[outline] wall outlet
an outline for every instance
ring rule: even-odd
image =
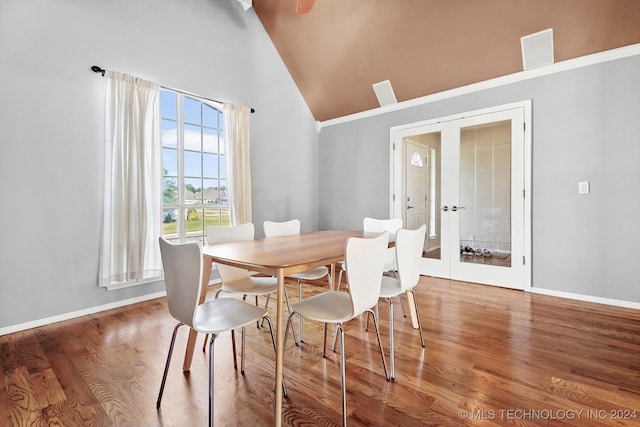
[[[579,194],[589,194],[590,192],[590,185],[589,181],[578,182],[578,190]]]

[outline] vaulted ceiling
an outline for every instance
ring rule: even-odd
[[[253,7],[288,69],[316,120],[322,121],[379,107],[372,84],[389,79],[399,102],[518,72],[523,70],[520,37],[553,28],[554,57],[557,62],[640,42],[640,0],[317,0],[308,14],[296,14],[296,0],[253,0]]]

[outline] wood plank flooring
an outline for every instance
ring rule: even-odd
[[[594,304],[487,286],[423,277],[416,290],[426,343],[422,349],[417,331],[396,303],[396,380],[385,381],[374,332],[364,330],[364,318],[346,324],[348,422],[352,426],[476,425],[481,426],[549,426],[640,425],[640,311]],[[207,409],[207,355],[197,349],[190,373],[181,372],[187,329],[181,328],[160,411],[154,405],[174,324],[163,298],[0,337],[0,426],[205,426]],[[223,334],[215,343],[215,414],[217,426],[267,426],[273,424],[273,352],[267,328],[247,327],[247,365],[245,375],[233,369],[230,334]],[[289,394],[284,403],[284,424],[292,426],[333,426],[341,424],[339,355],[331,352],[327,358],[321,358],[322,326],[305,322],[305,344],[299,348],[289,341],[285,351],[285,379]],[[380,312],[383,343],[388,356],[388,307],[382,302]],[[304,285],[306,295],[321,291],[322,287]],[[297,295],[296,287],[290,283],[290,295]]]

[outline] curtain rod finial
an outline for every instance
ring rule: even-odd
[[[90,68],[91,70],[92,71],[96,73],[101,73],[104,78],[105,72],[107,70],[105,70],[100,67],[95,65]]]

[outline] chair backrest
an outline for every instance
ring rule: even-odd
[[[394,233],[403,227],[403,221],[401,218],[381,219],[366,217],[363,220],[363,231],[368,232],[380,232],[387,231],[390,233]]]
[[[164,278],[167,295],[167,301],[170,314],[177,320],[192,328],[195,310],[199,303],[199,299],[202,282],[202,249],[198,243],[171,244],[161,236],[159,242],[164,274]]]
[[[397,231],[395,245],[397,268],[398,266],[398,275],[401,285],[402,291],[406,291],[412,288],[418,283],[420,276],[422,254],[423,252],[426,233],[426,225],[424,224],[414,230],[401,229]]]
[[[241,225],[226,227],[212,226],[207,226],[206,231],[207,241],[209,245],[229,242],[253,240],[255,233],[255,228],[253,223],[246,223]],[[217,264],[218,273],[222,282],[227,283],[249,277],[248,270],[221,264]]]
[[[300,234],[301,223],[297,218],[292,220],[283,222],[264,221],[263,225],[265,237],[269,237],[284,236],[289,235]]]
[[[349,238],[345,244],[345,265],[349,280],[349,293],[351,297],[353,312],[353,317],[361,313],[377,304],[380,295],[380,291],[385,255],[389,240],[389,234],[385,231],[376,237],[370,238]]]
[[[390,233],[395,233],[403,227],[403,221],[401,218],[381,219],[366,217],[363,220],[363,232],[381,232],[386,231]],[[384,271],[397,270],[397,266],[395,256],[395,248],[388,248],[386,254]]]

